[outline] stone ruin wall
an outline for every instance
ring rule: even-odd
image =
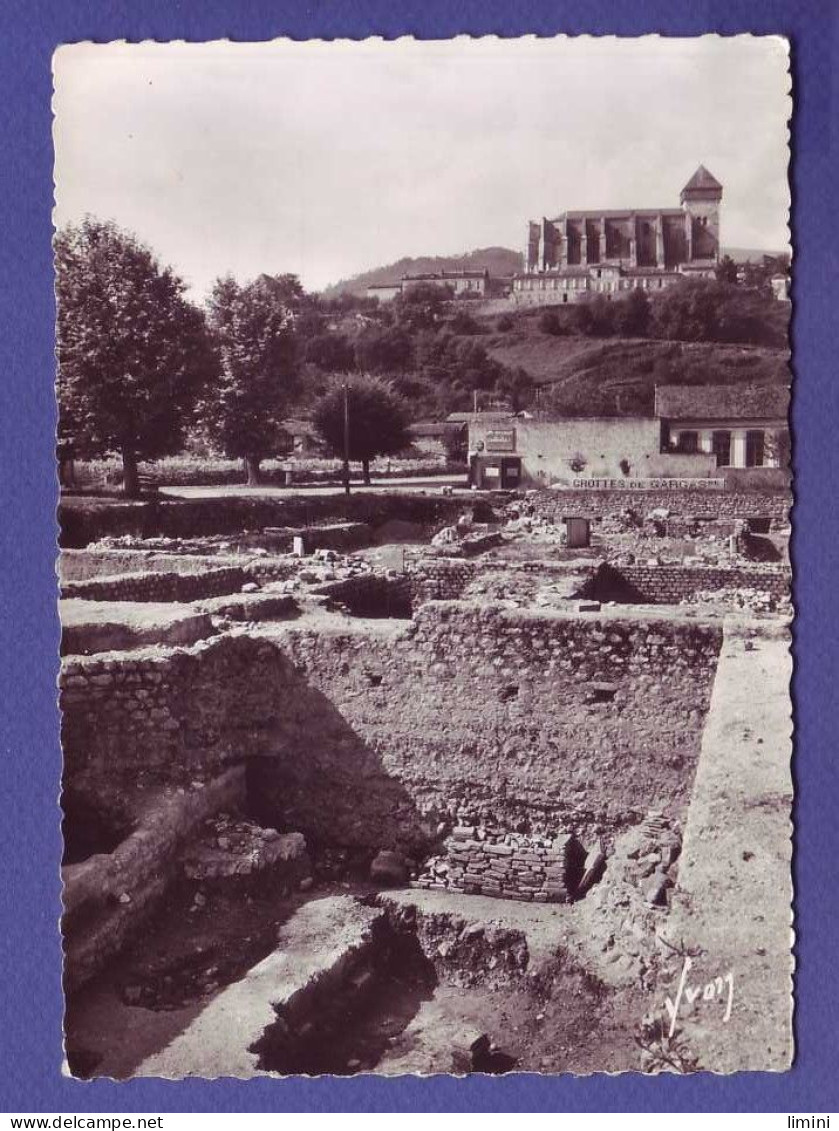
[[[206,569],[200,573],[156,572],[142,572],[92,578],[88,580],[67,582],[61,585],[61,599],[77,598],[99,601],[174,602],[188,602],[228,594],[239,589],[250,578],[242,567],[218,567]]]
[[[531,599],[540,586],[568,577],[571,572],[567,563],[538,561],[511,562],[488,559],[474,561],[452,558],[423,560],[403,574],[393,577],[370,575],[322,585],[314,591],[346,604],[356,615],[366,615],[368,610],[378,606],[380,616],[390,607],[418,607],[429,601],[445,601],[481,596],[480,590],[492,590],[494,581],[503,581],[502,589],[511,597]],[[580,577],[580,596],[648,604],[676,604],[696,594],[723,589],[756,589],[768,593],[776,600],[789,595],[792,574],[787,566],[763,563],[753,566],[710,566],[652,565],[614,566],[593,560],[577,564]]]
[[[61,548],[81,548],[106,536],[129,536],[135,538],[165,537],[178,539],[218,535],[235,536],[268,528],[308,528],[339,523],[365,523],[375,528],[393,519],[413,522],[427,527],[430,533],[454,522],[465,506],[462,499],[439,495],[407,494],[366,494],[362,492],[346,497],[324,493],[323,497],[310,496],[266,497],[230,496],[206,499],[160,499],[143,502],[109,502],[101,507],[69,497],[61,502],[58,512]]]
[[[536,514],[555,523],[560,522],[563,516],[599,517],[616,515],[630,508],[644,515],[654,509],[663,508],[675,515],[705,517],[714,519],[759,517],[772,519],[773,524],[782,525],[788,521],[791,502],[789,491],[753,492],[703,489],[676,491],[580,490],[569,489],[558,491],[551,490],[534,492],[529,495],[527,501],[532,504]]]
[[[430,603],[410,623],[382,622],[381,631],[355,632],[339,624],[315,631],[290,625],[270,639],[237,631],[184,648],[66,658],[61,678],[66,782],[93,801],[135,794],[139,786],[207,779],[231,764],[247,762],[252,800],[262,821],[302,832],[313,842],[375,850],[384,846],[423,852],[441,821],[573,831],[585,837],[605,836],[640,819],[651,807],[681,814],[690,792],[721,636],[720,626],[627,617],[578,618],[465,604]]]
[[[610,571],[628,585],[639,602],[659,604],[675,604],[697,593],[729,589],[756,589],[769,594],[776,600],[788,596],[791,588],[791,571],[786,567],[778,565],[763,565],[754,568],[717,566],[697,567],[632,565]]]

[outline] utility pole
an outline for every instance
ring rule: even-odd
[[[348,497],[350,494],[350,479],[349,456],[350,449],[348,384],[345,380],[342,384],[343,394],[344,424],[344,448],[343,469],[344,491]]]

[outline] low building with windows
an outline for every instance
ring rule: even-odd
[[[699,486],[712,479],[715,486],[786,485],[789,442],[787,421],[788,389],[782,386],[669,386],[657,387],[653,417],[623,417],[540,419],[516,414],[480,413],[469,416],[468,454],[471,484],[484,489],[540,486],[572,489],[590,486],[645,487],[657,483],[674,486],[691,481]]]
[[[655,388],[655,415],[661,423],[663,450],[683,454],[707,453],[713,455],[719,468],[732,469],[787,468],[789,452],[789,432],[788,428],[789,388],[778,385],[718,385],[688,386],[666,385]]]
[[[466,270],[465,269],[402,275],[399,281],[367,285],[367,297],[386,302],[416,287],[429,285],[447,288],[455,298],[484,298],[504,292],[505,284],[509,288],[509,280],[494,280],[487,269]]]
[[[394,283],[388,283],[372,284],[368,285],[366,292],[367,298],[374,298],[379,300],[379,302],[388,302],[392,300],[402,293],[402,281]]]

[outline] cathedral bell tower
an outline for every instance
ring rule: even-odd
[[[720,207],[723,191],[723,187],[704,166],[700,165],[681,192],[680,199],[685,218],[688,253],[688,261],[707,261],[718,262],[720,255]]]

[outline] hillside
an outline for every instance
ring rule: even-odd
[[[535,320],[521,320],[513,331],[481,338],[489,357],[514,369],[522,367],[539,387],[539,407],[565,415],[616,415],[652,412],[655,385],[661,384],[761,384],[790,382],[789,351],[754,346],[701,342],[688,343],[626,338],[596,339],[585,337],[555,337],[540,332]]]
[[[334,298],[346,293],[364,296],[369,285],[381,283],[398,282],[404,274],[434,273],[444,270],[475,270],[487,268],[492,276],[509,276],[522,268],[522,253],[501,247],[489,247],[468,252],[455,256],[439,256],[405,257],[386,266],[379,267],[340,281],[324,290],[324,298]]]
[[[723,247],[722,254],[728,256],[737,263],[760,263],[764,256],[770,256],[775,258],[779,258],[789,254],[789,249],[783,251],[734,247]]]
[[[344,294],[365,295],[367,287],[372,284],[398,282],[404,274],[434,273],[444,270],[471,270],[487,268],[491,275],[498,277],[508,276],[521,270],[523,265],[521,253],[505,247],[491,247],[475,250],[455,256],[437,256],[405,257],[391,264],[375,268],[340,281],[322,291],[324,298],[334,298]],[[764,255],[778,255],[782,253],[747,248],[724,247],[721,252],[737,262],[760,262]]]

